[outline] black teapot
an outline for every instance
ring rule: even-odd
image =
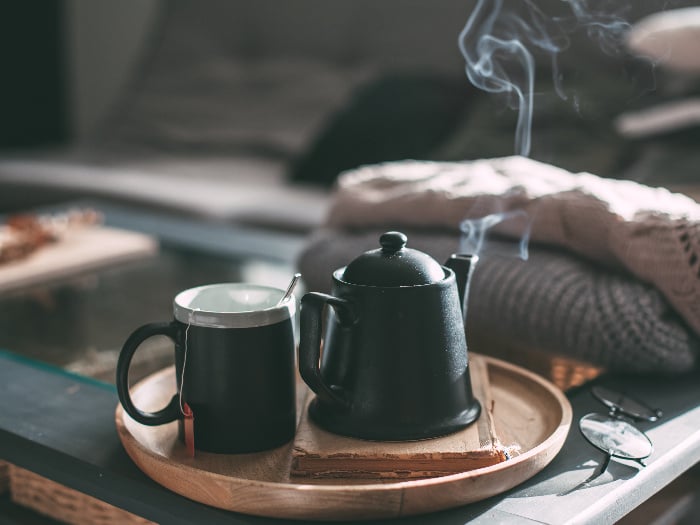
[[[480,406],[472,392],[464,324],[465,297],[476,256],[455,255],[443,266],[425,253],[406,247],[407,237],[399,232],[387,232],[380,237],[381,248],[367,252],[333,273],[332,295],[313,292],[305,294],[301,302],[299,360],[300,375],[316,395],[309,407],[309,415],[316,424],[333,433],[365,439],[395,441],[423,439],[447,434],[465,427],[480,417]],[[321,352],[323,316],[326,304],[329,308]]]

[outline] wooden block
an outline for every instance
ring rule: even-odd
[[[154,525],[152,522],[90,496],[84,494],[14,465],[10,465],[10,488],[12,501],[17,504],[33,510],[38,513],[71,525],[83,525],[87,524],[102,525]]]
[[[482,404],[482,412],[477,422],[458,432],[446,436],[419,441],[399,442],[386,442],[370,441],[336,435],[319,428],[308,418],[308,406],[314,395],[309,393],[305,402],[294,444],[291,475],[316,478],[410,479],[440,476],[494,465],[507,459],[507,452],[498,439],[493,422],[491,407],[493,403],[488,377],[488,364],[474,355],[470,361],[470,371],[475,395]]]

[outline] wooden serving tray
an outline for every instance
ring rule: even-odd
[[[225,455],[197,452],[194,458],[188,456],[184,444],[177,439],[177,422],[152,428],[133,421],[118,405],[115,416],[118,434],[128,454],[144,473],[168,489],[196,501],[223,509],[261,516],[297,519],[372,519],[405,516],[437,511],[470,503],[504,492],[528,479],[545,467],[561,449],[568,433],[572,418],[571,406],[562,392],[546,380],[521,368],[499,360],[471,353],[469,358],[485,364],[488,372],[492,398],[490,413],[495,430],[502,443],[518,454],[507,461],[490,466],[448,475],[416,480],[386,481],[355,479],[305,479],[292,477],[293,442],[274,450],[255,454]],[[132,389],[132,398],[137,405],[146,410],[159,409],[169,401],[175,390],[174,367],[145,378]],[[298,406],[303,406],[307,393],[304,386],[298,389]]]

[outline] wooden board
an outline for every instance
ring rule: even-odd
[[[494,428],[505,446],[518,453],[510,460],[491,466],[444,476],[417,480],[385,481],[350,479],[299,480],[291,476],[293,442],[269,452],[240,455],[223,455],[198,452],[194,458],[188,456],[184,446],[177,438],[177,422],[149,428],[135,422],[118,405],[115,415],[118,434],[127,453],[143,472],[160,484],[181,495],[211,506],[254,515],[295,519],[377,519],[421,514],[471,503],[503,492],[525,481],[544,468],[561,449],[570,428],[572,416],[571,406],[562,392],[541,377],[508,363],[471,353],[471,360],[482,360],[487,365],[493,399],[491,410]],[[169,368],[146,378],[131,390],[136,405],[146,410],[155,410],[167,404],[175,390],[174,368]],[[298,398],[301,403],[307,393],[299,387]]]
[[[11,499],[13,503],[30,509],[42,515],[47,516],[62,523],[74,525],[94,524],[105,525],[113,524],[126,525],[155,525],[155,523],[100,500],[14,465],[10,465],[10,473]]]
[[[56,243],[47,245],[26,257],[16,261],[0,264],[0,293],[75,275],[103,266],[154,254],[158,248],[157,241],[151,237],[141,233],[106,227],[84,227],[68,232]]]
[[[411,479],[432,477],[487,467],[505,461],[509,456],[509,452],[500,442],[497,436],[490,407],[493,401],[487,364],[480,358],[471,360],[469,369],[476,396],[483,407],[479,419],[473,424],[458,432],[436,438],[417,441],[395,442],[370,441],[341,436],[325,431],[312,422],[308,416],[308,405],[314,397],[310,392],[301,412],[293,447],[292,476],[320,478]]]

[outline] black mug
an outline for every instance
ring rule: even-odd
[[[248,453],[274,448],[291,440],[295,433],[296,423],[294,318],[297,303],[293,295],[280,303],[286,291],[269,287],[243,283],[224,283],[204,286],[183,291],[173,301],[174,321],[147,324],[135,330],[125,342],[118,360],[116,382],[119,399],[125,411],[136,421],[145,425],[158,425],[180,420],[180,437],[184,437],[183,420],[188,408],[193,414],[194,446],[197,450],[219,453]],[[174,342],[177,391],[167,406],[156,412],[144,412],[134,405],[129,394],[128,371],[134,353],[144,340],[154,335],[165,335]]]

